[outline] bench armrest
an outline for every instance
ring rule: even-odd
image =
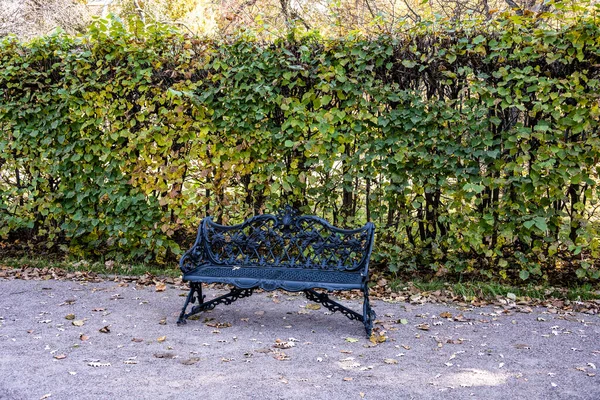
[[[198,231],[195,243],[181,258],[179,264],[181,271],[185,274],[193,270],[200,265],[206,262],[204,238],[204,227],[205,221],[201,221]]]

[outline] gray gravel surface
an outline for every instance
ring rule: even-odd
[[[542,308],[519,308],[509,304],[504,307],[461,307],[457,305],[390,303],[374,301],[379,330],[386,330],[387,341],[374,346],[366,339],[362,325],[339,314],[307,308],[308,302],[303,296],[284,292],[258,293],[228,306],[221,305],[180,327],[175,323],[184,300],[182,288],[170,284],[160,293],[153,288],[115,282],[88,283],[48,280],[0,280],[0,399],[303,399],[600,399],[600,337],[600,317],[591,315],[558,312]],[[223,294],[224,290],[210,289],[205,292],[208,298]],[[358,300],[348,300],[343,303],[358,310],[362,308]]]

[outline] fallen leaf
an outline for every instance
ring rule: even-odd
[[[85,322],[83,321],[85,320],[74,320],[73,322],[72,320],[72,325],[79,327],[83,326]]]
[[[343,381],[351,381],[354,379],[351,377],[347,377],[343,378]]]
[[[402,346],[405,350],[409,350],[412,348],[410,346],[406,345],[402,345]]]
[[[75,319],[75,315],[73,314],[69,314],[65,316],[65,319],[69,320],[73,320]]]
[[[228,322],[210,322],[206,323],[207,326],[217,328],[217,329],[222,328],[227,328],[232,326],[232,324]]]
[[[110,333],[110,325],[106,325],[108,326],[104,326],[103,328],[99,329],[99,332],[104,333]]]
[[[265,314],[265,312],[263,311],[256,311],[254,314],[258,316],[261,316]]]
[[[155,353],[154,356],[155,358],[159,358],[172,359],[177,357],[174,353],[166,352],[162,352],[160,353]]]
[[[404,325],[408,324],[409,320],[408,322],[408,319],[401,319],[399,320],[400,324]]]
[[[446,311],[447,312],[442,312],[440,315],[441,318],[453,318],[452,314],[451,313]]]
[[[295,343],[290,341],[283,341],[279,339],[276,339],[276,343],[273,346],[273,347],[283,349],[287,349],[295,346]]]
[[[44,400],[47,399],[53,395],[51,393],[47,393],[49,394],[46,394],[41,397],[40,396],[40,400]]]
[[[274,358],[279,361],[289,361],[291,358],[283,352],[281,352],[277,351],[279,352],[274,352],[273,355]]]
[[[156,282],[155,287],[155,291],[158,292],[162,292],[166,290],[166,284],[163,282]]]
[[[416,328],[421,330],[428,331],[430,329],[430,325],[425,323],[421,324],[420,324],[416,326]]]
[[[83,341],[87,341],[89,338],[90,337],[84,334],[81,334],[79,337],[80,340]]]
[[[398,364],[398,361],[395,359],[390,358],[386,358],[385,360],[384,358],[384,363],[387,364]]]
[[[468,322],[469,320],[462,315],[464,314],[460,314],[454,317],[454,321],[461,322]]]
[[[193,357],[185,360],[181,360],[180,363],[184,365],[191,365],[195,364],[200,361],[200,358],[196,357]]]
[[[126,360],[122,363],[129,365],[139,364],[137,363],[139,362],[134,360],[128,359],[130,360]]]
[[[385,342],[387,340],[387,336],[382,332],[380,332],[374,329],[369,339],[369,341],[375,345]]]
[[[338,363],[339,367],[345,370],[350,370],[354,368],[360,367],[360,363],[356,362],[353,357],[349,357],[349,358],[342,360]]]
[[[348,337],[344,340],[346,340],[346,342],[354,343],[359,341],[360,340],[355,338],[349,337]]]
[[[130,341],[134,342],[138,342],[136,343],[143,342],[144,339],[140,338],[132,338],[133,339]]]
[[[162,336],[158,338],[157,337],[157,341],[160,343],[161,343],[165,341],[167,337],[166,336]]]
[[[310,303],[305,306],[306,309],[315,310],[319,310],[321,309],[321,305],[314,303]]]
[[[53,357],[56,359],[59,360],[65,359],[67,356],[64,354],[60,354]]]
[[[166,325],[167,323],[167,319],[166,317],[162,319],[159,322],[160,325]]]
[[[86,365],[93,367],[107,367],[112,365],[110,363],[94,362],[90,362]]]

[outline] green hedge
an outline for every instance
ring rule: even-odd
[[[264,43],[247,34],[225,41],[192,39],[160,26],[132,34],[115,20],[98,21],[82,39],[56,34],[25,44],[8,37],[0,45],[0,235],[8,242],[29,243],[36,254],[41,247],[58,248],[75,256],[93,256],[162,262],[174,259],[187,244],[201,217],[209,213],[225,224],[237,222],[254,213],[273,210],[286,203],[324,216],[339,225],[354,226],[372,219],[378,227],[374,260],[394,271],[446,274],[467,273],[511,279],[599,279],[600,246],[598,214],[600,27],[594,13],[568,21],[509,16],[484,24],[423,24],[395,36],[330,41],[313,34]]]

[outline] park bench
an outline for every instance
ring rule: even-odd
[[[293,292],[303,291],[309,300],[319,303],[333,312],[339,311],[350,319],[361,321],[370,337],[376,315],[370,306],[368,294],[368,269],[374,234],[374,225],[369,222],[362,228],[350,230],[336,228],[317,216],[301,215],[289,206],[275,214],[257,215],[238,225],[226,226],[215,223],[208,216],[201,221],[195,243],[181,258],[180,263],[184,281],[190,283],[190,290],[177,323],[184,324],[187,318],[200,312],[212,309],[219,304],[229,304],[241,298],[250,296],[256,288],[260,288],[269,291],[280,289]],[[361,289],[364,298],[362,315],[330,299],[327,292]],[[202,293],[202,283],[222,283],[234,286],[229,293],[207,301]],[[190,313],[185,313],[190,302],[192,306]],[[326,289],[326,293],[314,289]]]

